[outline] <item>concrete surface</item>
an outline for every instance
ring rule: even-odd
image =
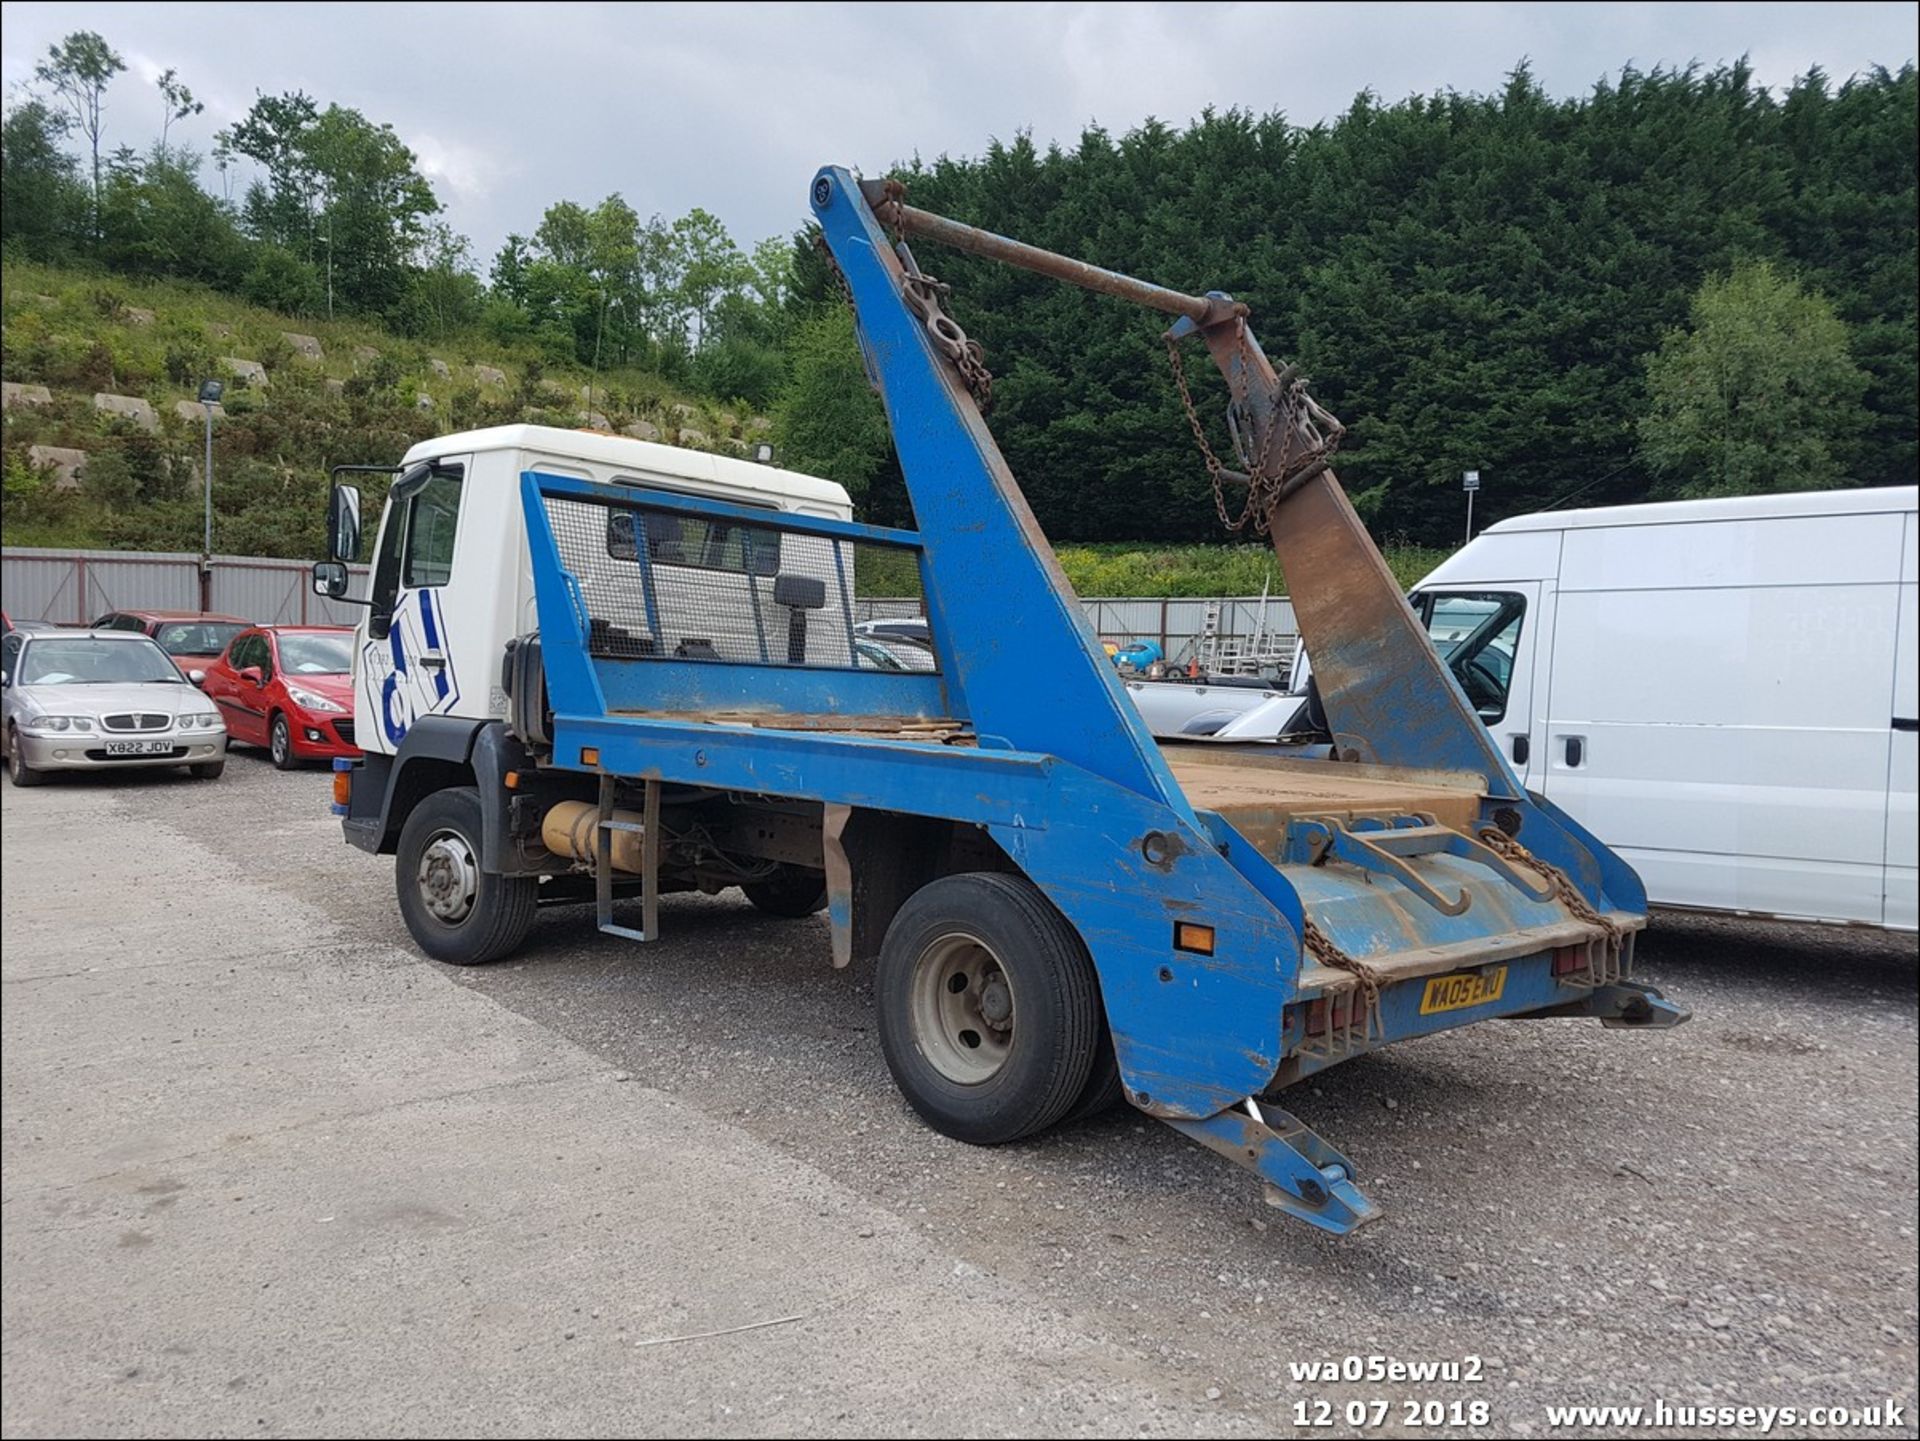
[[[238,748],[220,782],[169,776],[65,779],[0,801],[4,1008],[4,1428],[6,1435],[631,1433],[933,1435],[1291,1433],[1297,1403],[1332,1402],[1335,1424],[1315,1434],[1545,1434],[1548,1403],[1863,1404],[1904,1397],[1911,1435],[1916,1355],[1916,969],[1913,939],[1666,922],[1643,948],[1643,970],[1699,1011],[1692,1027],[1653,1037],[1553,1021],[1485,1025],[1349,1064],[1296,1095],[1295,1110],[1354,1156],[1386,1219],[1340,1242],[1265,1211],[1247,1175],[1131,1112],[1010,1149],[967,1149],[924,1130],[891,1090],[870,1026],[870,972],[830,970],[823,924],[763,919],[736,898],[667,898],[657,946],[600,939],[581,908],[546,912],[521,958],[465,973],[416,959],[392,907],[392,865],[341,846],[320,771],[285,776]],[[1488,1362],[1482,1383],[1328,1384],[1294,1379],[1289,1364],[1352,1354]],[[1490,1427],[1345,1426],[1344,1405],[1373,1400],[1488,1401]]]

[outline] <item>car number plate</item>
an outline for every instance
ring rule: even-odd
[[[1434,978],[1427,983],[1420,1008],[1422,1016],[1475,1007],[1499,999],[1503,993],[1508,967],[1500,966],[1482,972],[1454,974]]]
[[[171,752],[174,748],[173,743],[169,741],[151,740],[141,741],[107,741],[104,748],[108,755],[128,755],[163,754]]]

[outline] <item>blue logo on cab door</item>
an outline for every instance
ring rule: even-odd
[[[434,592],[422,590],[406,593],[397,605],[385,641],[369,641],[363,652],[363,664],[371,694],[377,696],[383,729],[388,741],[396,747],[419,716],[450,710],[459,702],[460,689]]]

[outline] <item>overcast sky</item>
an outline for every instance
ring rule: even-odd
[[[98,29],[129,63],[108,95],[107,144],[145,148],[157,136],[161,106],[151,78],[171,65],[208,107],[172,135],[205,151],[213,132],[244,114],[256,93],[299,89],[391,123],[419,157],[454,225],[472,237],[482,271],[508,231],[530,232],[553,199],[593,202],[617,190],[643,215],[709,208],[743,244],[793,229],[805,216],[806,183],[821,163],[847,163],[873,174],[898,158],[974,153],[1021,130],[1071,144],[1089,121],[1119,133],[1151,116],[1181,123],[1207,105],[1281,111],[1304,125],[1338,114],[1362,87],[1389,101],[1435,89],[1492,90],[1523,56],[1552,94],[1576,94],[1620,67],[1750,58],[1763,84],[1782,85],[1815,64],[1840,79],[1878,63],[1893,69],[1915,57],[1915,4],[1137,4],[793,5],[0,3],[0,75],[11,98],[51,42],[74,29]]]

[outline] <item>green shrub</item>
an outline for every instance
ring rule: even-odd
[[[286,250],[272,246],[262,246],[241,287],[243,296],[253,304],[294,316],[307,316],[318,312],[325,303],[324,283],[315,269]]]
[[[131,506],[138,496],[139,484],[125,458],[114,450],[102,449],[91,454],[81,474],[82,489],[88,498],[111,509],[122,510]]]

